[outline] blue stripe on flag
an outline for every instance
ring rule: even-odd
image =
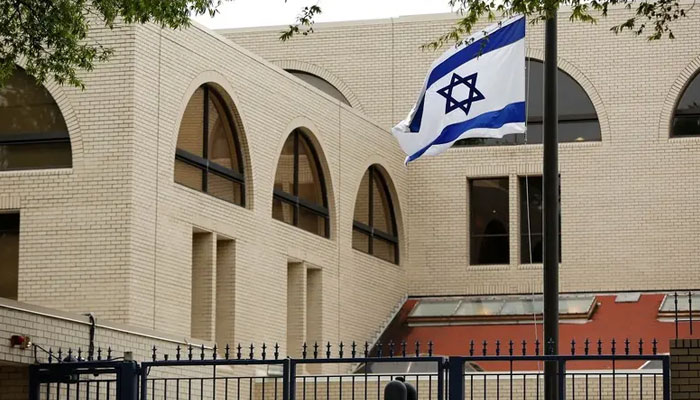
[[[431,146],[436,145],[450,143],[459,139],[461,135],[470,130],[480,128],[497,129],[508,123],[525,122],[526,112],[525,102],[518,102],[509,104],[502,109],[484,113],[474,118],[447,126],[432,143],[410,156],[406,162],[414,161],[426,152]]]
[[[504,27],[498,29],[487,36],[467,46],[463,49],[454,54],[433,69],[430,74],[426,86],[426,90],[437,81],[463,64],[474,58],[494,50],[504,47],[524,38],[525,36],[525,18],[521,17],[520,19]],[[411,132],[418,132],[421,125],[425,92],[421,96],[420,105],[409,126]]]

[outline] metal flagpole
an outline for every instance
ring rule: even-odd
[[[559,331],[558,323],[559,281],[559,178],[558,167],[558,141],[557,126],[558,122],[557,97],[557,2],[549,1],[551,12],[545,23],[544,91],[543,186],[543,222],[544,226],[543,253],[544,340],[545,354],[554,355],[558,353]],[[558,375],[563,369],[559,369],[556,361],[545,361],[544,378],[545,400],[563,400],[563,387],[560,388],[560,382]]]

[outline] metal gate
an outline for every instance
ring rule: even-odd
[[[638,349],[632,350],[627,339],[623,348],[616,348],[614,340],[609,352],[603,352],[602,341],[577,349],[573,342],[570,354],[551,356],[541,354],[538,341],[528,354],[526,343],[516,346],[512,341],[502,347],[498,340],[494,346],[470,344],[463,356],[440,357],[433,354],[431,344],[426,355],[417,347],[410,351],[405,343],[384,348],[380,345],[370,352],[367,345],[361,351],[353,344],[350,351],[344,351],[342,344],[332,351],[330,343],[323,346],[314,345],[308,353],[305,345],[301,358],[280,358],[277,345],[273,354],[266,353],[266,346],[256,355],[252,344],[247,355],[239,345],[237,351],[220,354],[214,349],[188,347],[183,351],[178,347],[174,356],[159,354],[153,349],[151,360],[139,363],[112,359],[93,361],[65,361],[30,366],[30,400],[49,399],[91,399],[146,400],[150,399],[301,400],[383,400],[384,388],[389,382],[398,378],[416,389],[417,398],[423,400],[543,400],[544,379],[541,367],[545,361],[557,363],[561,399],[574,400],[671,400],[670,356],[657,354],[655,341],[650,354],[644,354],[641,340]]]

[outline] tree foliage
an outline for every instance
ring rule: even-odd
[[[49,76],[58,82],[83,87],[77,72],[81,70],[92,70],[97,62],[106,61],[114,51],[98,42],[89,35],[90,25],[99,20],[111,29],[118,23],[128,24],[153,22],[172,29],[188,27],[191,16],[206,14],[214,16],[223,0],[0,0],[0,88],[8,80],[19,61],[29,75],[34,76],[38,82],[44,82]],[[295,34],[307,34],[312,32],[313,16],[321,11],[317,6],[303,8],[295,24],[289,25],[289,37]]]
[[[610,29],[617,34],[628,29],[638,36],[646,33],[648,40],[658,40],[665,36],[673,40],[674,36],[671,27],[673,21],[685,16],[688,11],[694,7],[694,3],[682,3],[678,0],[522,0],[448,0],[450,5],[460,17],[456,24],[448,31],[435,40],[425,45],[425,47],[434,49],[453,42],[459,43],[466,35],[470,34],[475,25],[478,21],[486,19],[490,20],[520,14],[527,16],[533,24],[551,18],[560,7],[567,7],[570,13],[569,20],[591,23],[596,23],[599,17],[607,17],[610,8],[618,6],[630,10],[634,9],[632,16],[623,21],[616,21]]]
[[[207,13],[214,16],[223,0],[0,0],[0,87],[6,82],[19,61],[27,72],[41,82],[50,77],[58,82],[83,87],[77,70],[93,70],[96,63],[107,60],[114,50],[102,45],[88,34],[91,24],[100,21],[112,29],[117,22],[127,24],[153,22],[174,29],[190,25],[190,17]],[[452,42],[458,43],[471,33],[478,21],[486,19],[491,20],[515,14],[524,14],[534,22],[548,19],[561,5],[570,8],[570,20],[594,23],[599,16],[606,16],[612,6],[623,6],[634,11],[626,21],[618,21],[610,28],[615,34],[628,29],[638,35],[647,34],[648,39],[673,38],[672,22],[684,16],[695,5],[683,3],[678,0],[432,0],[448,2],[458,16],[458,21],[446,32],[424,47],[435,49]],[[279,37],[284,42],[297,35],[305,36],[313,32],[314,17],[322,12],[318,5],[303,7],[297,18]]]

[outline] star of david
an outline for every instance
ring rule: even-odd
[[[438,90],[437,93],[446,98],[445,115],[458,108],[463,111],[467,116],[473,102],[486,99],[485,97],[476,87],[477,73],[474,73],[465,77],[462,77],[456,73],[453,73],[450,83],[446,86]],[[469,92],[465,100],[456,100],[452,95],[453,89],[457,86],[463,84],[469,88]]]

